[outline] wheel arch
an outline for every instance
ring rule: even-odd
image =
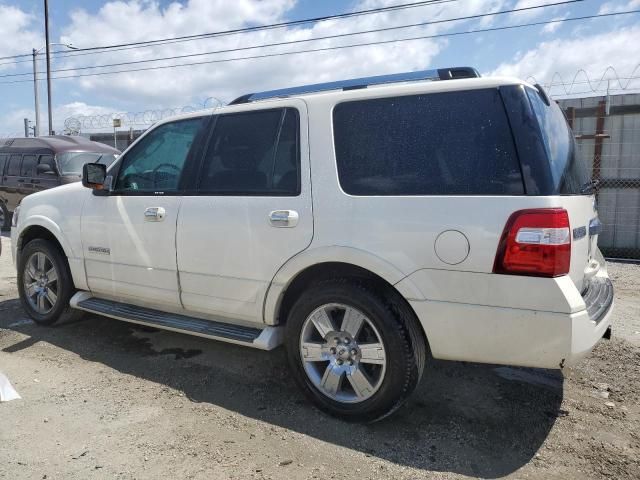
[[[19,258],[20,251],[26,244],[35,239],[40,238],[48,240],[55,244],[68,259],[73,254],[70,247],[64,238],[60,229],[54,222],[44,217],[31,217],[26,226],[22,226],[21,230],[17,238],[16,253],[16,258]]]
[[[414,317],[426,340],[426,335],[419,319],[408,300],[422,300],[423,296],[418,288],[411,282],[406,280],[406,275],[388,262],[376,256],[360,250],[348,247],[327,247],[306,252],[291,259],[281,268],[275,276],[267,292],[264,305],[264,322],[270,325],[284,324],[289,310],[295,300],[304,289],[314,282],[329,278],[352,278],[365,281],[386,293],[392,294],[397,302],[401,303]]]

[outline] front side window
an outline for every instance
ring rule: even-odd
[[[43,167],[42,171],[37,172],[39,176],[48,176],[55,175],[56,169],[55,171],[55,166],[54,157],[51,155],[41,155],[39,159],[38,165],[43,165],[46,169],[46,171]]]
[[[527,94],[541,131],[544,146],[550,166],[551,176],[554,184],[553,191],[562,194],[580,194],[589,177],[586,167],[577,157],[575,153],[575,142],[573,135],[559,106],[553,100],[550,105],[546,105],[536,91],[526,88]]]
[[[21,176],[33,176],[35,172],[35,167],[37,163],[37,155],[24,155],[21,168]]]
[[[290,108],[237,113],[218,116],[204,161],[204,166],[199,187],[200,192],[216,195],[234,195],[295,196],[300,193],[300,171],[299,118],[297,110]]]
[[[7,176],[20,176],[20,167],[22,159],[22,155],[11,155],[9,158],[9,163],[7,169]]]
[[[67,153],[58,154],[57,159],[61,174],[62,175],[81,175],[82,173],[83,165],[87,163],[100,163],[104,164],[108,167],[115,161],[116,157],[113,153],[87,152],[65,152]]]
[[[124,157],[120,166],[115,186],[116,192],[169,192],[178,190],[180,177],[192,144],[197,134],[205,121],[207,117],[199,117],[190,119],[176,121],[160,125],[142,138]]]
[[[458,91],[346,102],[336,106],[333,113],[335,151],[340,184],[346,193],[354,195],[520,195],[524,193],[523,181],[509,125],[498,89]]]

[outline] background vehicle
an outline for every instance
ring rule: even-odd
[[[380,419],[396,410],[415,388],[431,358],[558,368],[584,357],[609,328],[613,291],[596,241],[600,228],[590,183],[573,152],[573,136],[559,108],[537,87],[510,78],[480,78],[474,69],[456,68],[353,80],[245,95],[211,114],[194,113],[163,121],[140,138],[110,167],[86,163],[83,185],[74,184],[24,199],[12,235],[20,295],[26,311],[39,323],[49,324],[80,309],[123,320],[264,349],[286,344],[292,374],[302,389],[321,409],[349,420],[368,421]]]
[[[0,145],[0,228],[9,228],[11,213],[26,195],[64,184],[80,180],[83,163],[99,161],[109,166],[121,152],[106,145],[77,136],[43,136],[34,138],[19,138],[5,139]]]

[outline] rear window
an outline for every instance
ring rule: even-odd
[[[516,195],[525,194],[522,177],[504,107],[498,89],[462,91],[346,102],[336,106],[333,115],[336,158],[340,184],[346,193],[354,195]]]
[[[558,105],[552,101],[550,105],[546,105],[538,93],[530,88],[526,88],[527,94],[540,128],[545,150],[549,161],[552,180],[554,184],[552,190],[560,194],[574,195],[582,193],[583,188],[589,180],[589,176],[586,167],[577,157],[575,153],[575,141],[571,130],[568,125],[565,117]]]

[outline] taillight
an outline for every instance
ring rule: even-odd
[[[504,229],[498,248],[493,269],[494,273],[554,277],[567,274],[570,268],[571,242],[569,218],[566,210],[557,208],[531,209],[517,211],[511,215]]]

